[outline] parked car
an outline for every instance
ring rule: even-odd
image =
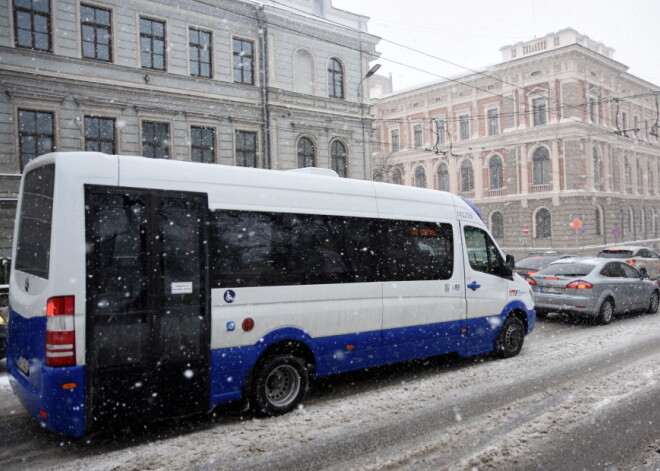
[[[643,274],[648,274],[649,278],[657,280],[660,279],[660,255],[653,250],[646,247],[638,246],[613,246],[602,250],[597,257],[610,258],[616,258],[625,259],[628,264],[638,269]]]
[[[521,259],[515,263],[515,271],[522,276],[532,275],[549,265],[551,263],[559,259],[573,257],[572,255],[554,252],[541,252],[537,253],[531,253],[526,257]]]
[[[657,313],[660,301],[660,289],[657,283],[650,280],[633,267],[622,261],[603,258],[580,258],[576,257],[557,260],[535,274],[526,278],[532,287],[537,316],[542,317],[551,312],[560,312],[593,319],[602,324],[608,324],[616,314],[635,312]]]

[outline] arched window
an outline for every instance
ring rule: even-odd
[[[423,166],[419,166],[415,169],[414,180],[414,185],[417,187],[422,188],[426,188],[426,181],[425,170]]]
[[[642,171],[641,162],[638,158],[636,162],[637,178],[637,193],[641,193],[643,192]]]
[[[344,76],[343,67],[340,61],[335,58],[331,58],[328,62],[328,89],[329,97],[343,99],[344,97]]]
[[[472,191],[474,188],[474,174],[471,160],[467,159],[462,162],[461,167],[461,191],[464,192]]]
[[[494,211],[491,216],[491,232],[494,238],[504,238],[504,219],[502,213],[498,211]]]
[[[347,154],[346,147],[340,140],[334,140],[331,145],[331,168],[341,177],[347,177]]]
[[[400,169],[395,167],[392,171],[392,183],[395,184],[401,185],[402,183],[402,174]]]
[[[449,173],[447,164],[443,162],[438,166],[437,174],[438,190],[443,191],[450,191]]]
[[[299,50],[295,52],[294,61],[294,69],[293,73],[294,81],[294,91],[305,94],[314,94],[314,62],[312,56],[306,50]]]
[[[503,187],[503,171],[502,158],[497,154],[490,158],[489,165],[490,189],[499,189]]]
[[[632,178],[630,162],[628,157],[626,155],[624,163],[624,191],[626,192],[630,192],[631,188],[631,184]]]
[[[595,232],[598,236],[602,235],[602,217],[600,208],[596,208],[595,211]]]
[[[551,214],[549,210],[545,208],[540,208],[536,213],[535,218],[536,238],[549,238],[552,236],[551,227]]]
[[[544,147],[539,147],[534,151],[532,160],[533,162],[533,181],[534,185],[550,184],[550,158],[548,149]]]
[[[298,168],[315,167],[315,147],[313,143],[309,138],[305,137],[301,137],[298,142],[297,150],[298,156]]]

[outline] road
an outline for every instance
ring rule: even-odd
[[[44,431],[22,409],[0,375],[0,469],[116,470],[171,469],[217,470],[503,470],[660,470],[660,409],[656,407],[660,393],[660,314],[623,317],[606,326],[594,326],[551,315],[527,338],[521,354],[508,360],[441,357],[316,381],[302,408],[288,415],[266,420],[244,416],[235,408],[224,408],[212,414],[146,426],[137,423],[135,429],[72,440]]]

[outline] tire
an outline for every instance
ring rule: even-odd
[[[496,344],[496,354],[501,358],[509,358],[517,355],[522,348],[524,341],[524,325],[520,319],[512,315],[509,315],[503,325],[498,336]]]
[[[654,314],[658,312],[658,310],[660,303],[660,292],[656,291],[654,291],[651,296],[648,311],[649,314]]]
[[[599,313],[597,319],[598,324],[602,325],[606,325],[610,323],[614,316],[614,305],[610,299],[606,299],[602,304],[599,310]]]
[[[254,405],[256,414],[263,417],[282,415],[295,409],[303,399],[307,391],[309,383],[309,373],[306,365],[300,358],[285,354],[279,354],[266,359],[258,366],[252,383],[251,398]]]

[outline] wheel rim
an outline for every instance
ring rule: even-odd
[[[281,365],[274,369],[268,376],[265,383],[265,390],[268,401],[273,405],[279,407],[283,407],[292,403],[298,394],[301,386],[301,379],[296,369],[289,365]]]
[[[603,305],[601,317],[604,322],[610,322],[612,318],[613,310],[612,304],[609,302],[607,302]]]
[[[510,352],[516,351],[522,343],[523,335],[521,326],[517,324],[511,324],[509,328],[505,332],[503,340],[503,345],[504,349]]]

